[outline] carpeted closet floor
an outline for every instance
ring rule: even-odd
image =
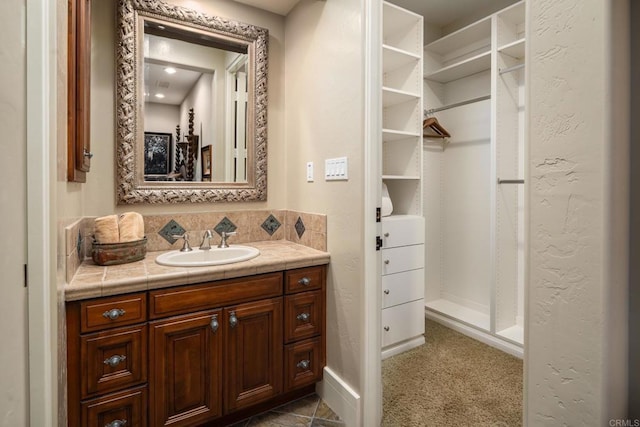
[[[383,427],[431,427],[460,426],[513,427],[522,425],[522,381],[523,365],[521,360],[463,335],[432,321],[426,320],[426,344],[422,346],[382,361],[383,399]]]

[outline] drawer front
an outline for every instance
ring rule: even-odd
[[[323,310],[322,291],[313,291],[285,296],[285,342],[289,342],[312,337],[316,335],[322,334],[324,319]]]
[[[309,340],[287,345],[285,347],[285,392],[304,386],[313,384],[321,380],[324,366],[324,351],[321,338],[317,337]]]
[[[418,269],[382,276],[382,307],[385,308],[424,298],[424,288],[425,284],[424,277],[424,269]]]
[[[293,293],[311,290],[320,289],[323,287],[325,280],[325,266],[317,266],[300,269],[285,271],[285,293]]]
[[[424,245],[413,245],[409,246],[387,249],[382,249],[382,274],[384,275],[397,273],[409,270],[424,268]]]
[[[138,388],[108,395],[86,402],[82,403],[82,427],[147,427],[147,393],[146,386]]]
[[[391,217],[382,219],[381,224],[383,239],[383,248],[389,248],[408,245],[423,244],[425,239],[424,226],[424,217],[419,217],[411,216],[409,217]]]
[[[148,331],[147,326],[143,325],[100,332],[81,337],[81,370],[82,386],[81,390],[82,398],[98,393],[104,393],[126,388],[147,381],[147,339]]]
[[[277,272],[263,275],[205,283],[200,285],[179,287],[154,291],[150,291],[150,318],[154,319],[209,309],[226,305],[279,296],[282,294],[282,273]]]
[[[385,347],[424,334],[425,312],[424,299],[419,300],[388,308],[382,310],[382,324],[383,328],[382,335],[382,345]]]
[[[146,293],[138,293],[95,299],[81,302],[81,333],[101,330],[113,327],[129,325],[146,321],[147,307]]]

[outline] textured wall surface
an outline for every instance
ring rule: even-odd
[[[610,417],[623,415],[618,408],[625,397],[619,371],[609,369],[613,364],[624,365],[625,343],[615,342],[617,332],[626,328],[626,323],[611,325],[612,313],[623,310],[616,292],[627,285],[613,269],[618,265],[613,257],[626,258],[624,242],[620,242],[619,231],[625,227],[626,207],[612,204],[612,199],[624,202],[626,183],[617,181],[625,171],[624,146],[629,142],[612,131],[616,124],[611,121],[612,99],[609,67],[613,45],[610,38],[611,2],[595,0],[539,0],[530,2],[528,56],[530,78],[529,107],[530,255],[526,375],[527,411],[525,420],[530,425],[607,425]],[[612,165],[623,169],[612,172]]]

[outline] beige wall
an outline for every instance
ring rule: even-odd
[[[268,118],[268,198],[266,202],[247,203],[185,204],[163,205],[116,205],[115,198],[115,58],[115,1],[94,0],[92,4],[92,83],[91,112],[92,169],[82,190],[81,200],[86,215],[102,215],[133,210],[146,214],[235,210],[244,209],[278,209],[286,207],[285,174],[284,109],[284,17],[227,0],[208,1],[200,0],[171,0],[175,4],[197,9],[209,14],[237,20],[269,29]]]
[[[363,34],[361,24],[361,2],[357,0],[345,0],[337,2],[303,1],[286,17],[286,39],[285,72],[287,79],[285,91],[286,153],[288,208],[327,214],[328,249],[332,258],[329,268],[327,304],[327,365],[353,388],[360,393],[364,370],[362,365],[364,292],[363,235],[363,130]],[[349,181],[324,181],[324,159],[345,156],[349,159]],[[315,166],[315,183],[306,183],[306,161],[313,161]]]
[[[626,242],[628,195],[627,171],[628,127],[625,98],[629,64],[617,61],[625,56],[626,1],[574,0],[539,1],[530,2],[528,50],[529,96],[529,230],[530,234],[527,356],[525,360],[527,409],[525,420],[530,426],[547,425],[606,426],[611,418],[625,417],[626,389],[626,291],[627,253]]]

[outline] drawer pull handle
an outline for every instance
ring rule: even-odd
[[[305,370],[309,368],[311,363],[310,362],[309,360],[303,360],[299,362],[298,362],[296,366],[299,368],[304,369],[306,369]]]
[[[104,312],[103,315],[106,319],[115,320],[124,315],[127,312],[124,310],[115,308]]]
[[[122,427],[126,426],[127,422],[126,420],[115,420],[107,424],[105,424],[105,427]]]
[[[309,320],[310,316],[310,314],[308,313],[301,313],[296,316],[297,319],[301,321],[305,321],[305,322]]]
[[[219,327],[219,323],[217,317],[217,315],[213,315],[212,318],[210,325],[214,333],[215,332],[217,331]]]
[[[390,290],[389,289],[385,289],[384,292],[385,295],[389,295],[390,294]]]
[[[390,329],[390,327],[389,326],[385,326],[384,329],[385,331],[389,331]]]
[[[126,355],[114,355],[104,360],[103,362],[105,365],[109,365],[111,367],[115,367],[120,364],[120,363],[126,359]]]
[[[387,239],[390,235],[388,232],[386,233],[384,233],[384,237],[387,237]]]
[[[391,264],[390,263],[390,260],[384,260],[384,264],[387,265]]]
[[[231,311],[230,314],[229,323],[231,328],[233,328],[237,326],[238,322],[238,320],[236,316],[235,311]]]
[[[303,286],[308,286],[311,282],[311,281],[308,277],[304,277],[299,280],[298,281],[299,284]]]

